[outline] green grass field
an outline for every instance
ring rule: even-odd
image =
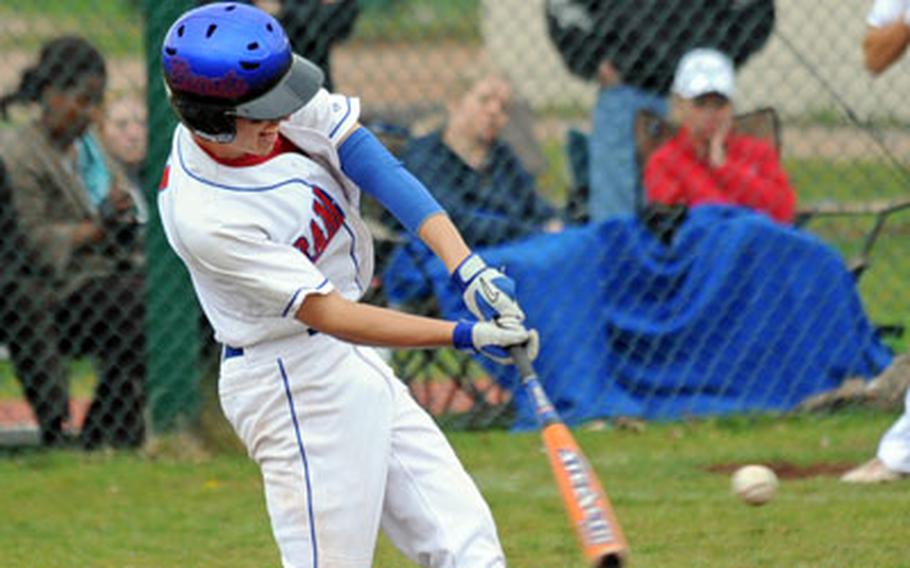
[[[716,463],[786,461],[798,464],[857,462],[868,457],[893,415],[856,412],[822,418],[740,419],[649,425],[643,433],[613,430],[576,432],[610,494],[631,544],[635,567],[870,566],[881,568],[909,566],[904,530],[910,523],[910,481],[877,487],[849,487],[830,477],[783,481],[775,500],[760,509],[743,505],[730,494],[728,476],[705,472],[705,468]],[[167,449],[150,454],[17,453],[0,460],[0,547],[3,566],[84,567],[258,567],[279,565],[271,538],[256,467],[239,452],[221,451],[214,457],[179,451],[177,439],[164,441]],[[566,521],[536,433],[450,433],[453,444],[492,506],[511,567],[584,567]],[[412,566],[386,541],[381,538],[374,566],[380,568]]]
[[[859,161],[855,162],[835,162],[824,160],[794,160],[785,164],[792,183],[797,189],[800,205],[826,201],[852,202],[910,197],[910,189],[902,175],[889,165],[882,162]],[[897,324],[910,328],[910,295],[906,294],[910,273],[910,208],[890,215],[881,235],[872,249],[868,270],[859,281],[859,290],[870,318],[877,324]],[[839,249],[848,263],[858,255],[865,238],[876,220],[873,216],[822,218],[810,222],[806,227]],[[891,342],[895,351],[906,351],[906,339]]]

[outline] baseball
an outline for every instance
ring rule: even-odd
[[[732,489],[734,494],[749,505],[759,506],[768,502],[774,497],[778,484],[778,479],[774,471],[764,465],[747,465],[736,470],[732,477]]]

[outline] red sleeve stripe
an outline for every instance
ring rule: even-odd
[[[169,181],[170,165],[166,165],[163,171],[161,179],[158,188],[159,192],[167,188]]]

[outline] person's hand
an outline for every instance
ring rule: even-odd
[[[539,337],[536,330],[527,330],[524,326],[511,322],[506,325],[494,322],[468,322],[464,321],[457,324],[453,333],[453,344],[457,349],[473,351],[480,353],[501,364],[509,364],[513,362],[508,349],[515,346],[525,346],[529,358],[532,362],[537,356],[539,349]]]
[[[129,192],[114,183],[111,187],[108,197],[108,199],[114,211],[121,213],[132,209],[134,205],[132,197]]]
[[[108,194],[98,207],[98,214],[106,228],[135,224],[136,222],[136,208],[132,195],[126,190],[116,185],[112,185]]]
[[[91,220],[84,220],[79,223],[72,235],[73,246],[78,247],[85,245],[99,243],[104,237],[105,233],[103,229]]]
[[[557,233],[563,231],[565,227],[565,223],[560,219],[554,218],[547,221],[543,226],[543,231],[547,233]]]
[[[726,140],[732,128],[732,116],[725,116],[718,127],[714,132],[709,141],[708,154],[708,161],[712,168],[719,168],[726,162]]]
[[[462,291],[464,303],[475,317],[484,321],[510,321],[520,326],[525,319],[525,315],[516,300],[516,287],[514,281],[501,272],[486,265],[482,258],[475,254],[471,254],[456,268],[452,275],[453,280]]]

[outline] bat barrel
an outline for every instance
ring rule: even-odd
[[[547,396],[534,370],[526,351],[523,347],[518,346],[508,349],[521,376],[525,390],[533,405],[538,419],[542,427],[542,435],[561,496],[584,553],[593,568],[620,568],[624,567],[627,544],[604,491],[584,455]]]

